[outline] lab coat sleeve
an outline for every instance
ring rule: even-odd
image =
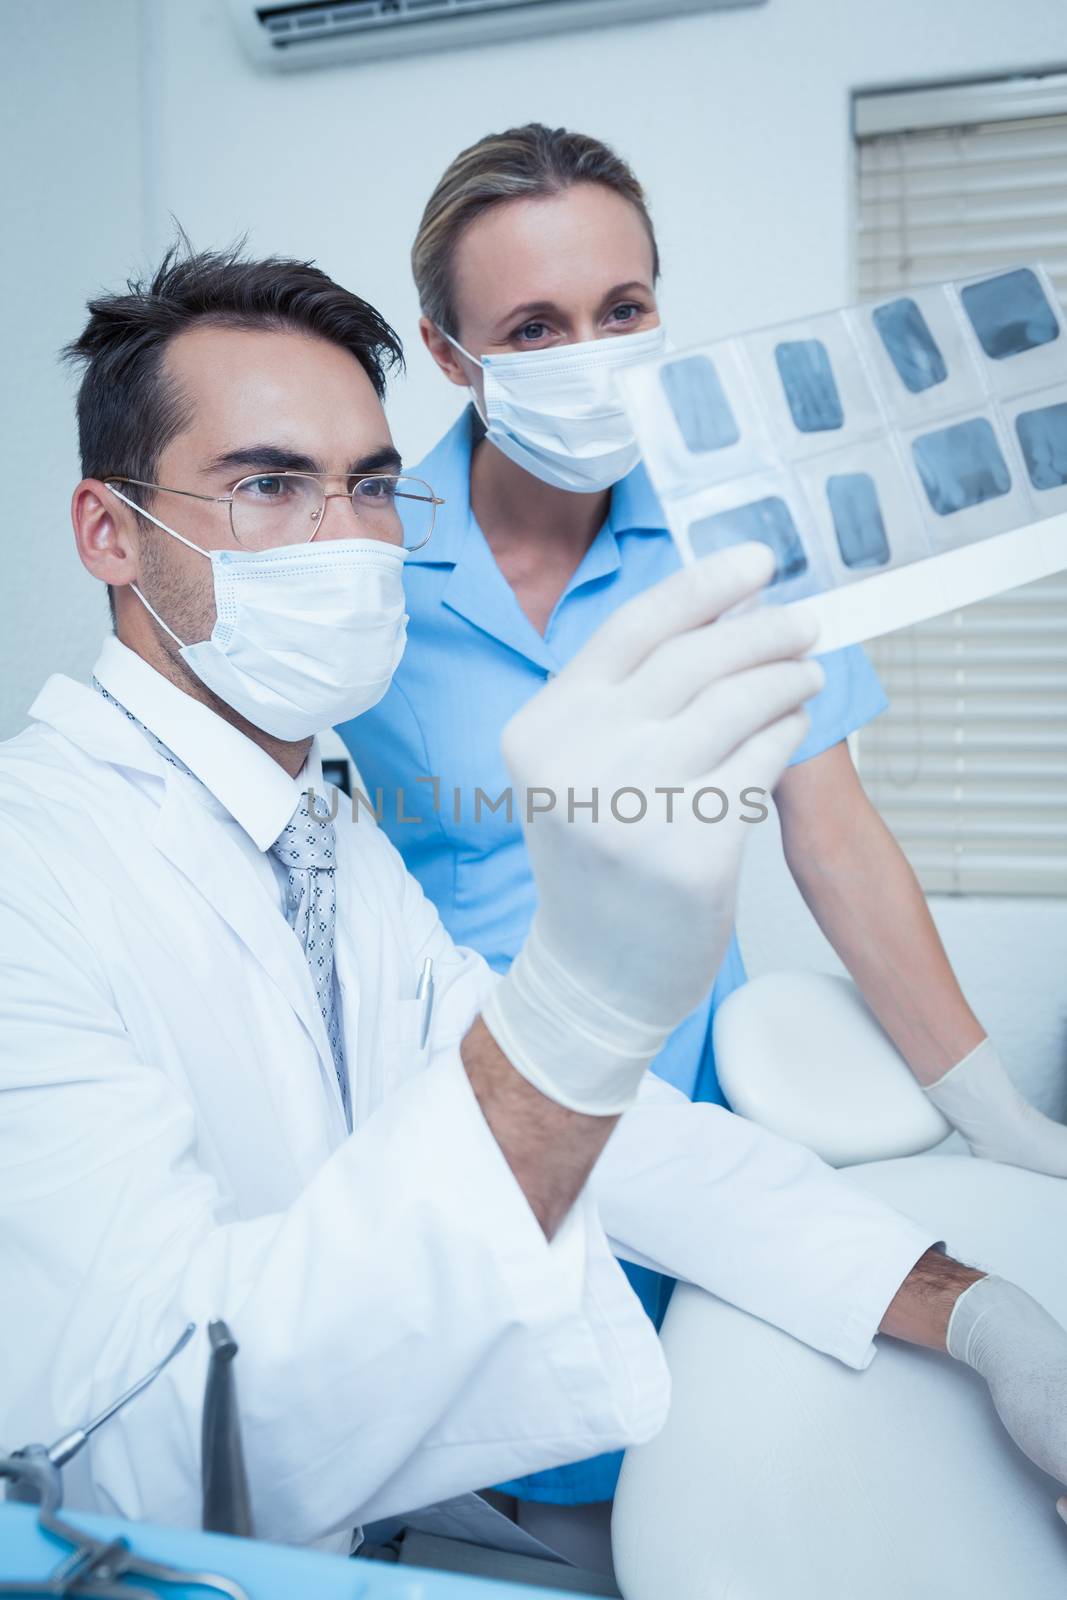
[[[699,1286],[857,1369],[868,1366],[875,1353],[872,1341],[888,1305],[921,1254],[939,1241],[936,1235],[855,1186],[806,1149],[772,1134],[718,1106],[693,1102],[661,1080],[647,1076],[637,1104],[622,1118],[597,1166],[592,1181],[604,1225],[616,1251],[626,1259]]]
[[[241,1347],[235,1369],[257,1531],[265,1537],[299,1543],[533,1469],[649,1437],[666,1414],[667,1379],[657,1341],[612,1257],[587,1193],[551,1244],[546,1242],[480,1112],[454,1046],[441,1051],[331,1154],[288,1210],[242,1221],[225,1214],[216,1182],[198,1159],[197,1110],[180,1087],[133,1049],[101,966],[57,879],[30,849],[10,839],[0,883],[0,1214],[5,1312],[0,1339],[0,1435],[10,1444],[59,1432],[104,1407],[152,1365],[190,1319],[198,1335],[153,1387],[97,1434],[88,1452],[90,1506],[166,1523],[199,1524],[199,1435],[210,1318],[225,1318]],[[31,1388],[48,1396],[49,1415],[24,1416],[19,1396]],[[476,1006],[480,976],[469,977],[461,1006]]]
[[[803,1147],[772,1134],[718,1106],[695,1103],[655,1076],[646,1074],[636,1105],[621,1119],[594,1171],[592,1187],[611,1245],[620,1257],[697,1285],[859,1370],[867,1366],[876,1354],[873,1340],[889,1303],[921,1254],[939,1241],[935,1235],[852,1184]],[[474,953],[453,946],[415,880],[407,877],[407,934],[420,954],[431,954],[441,978],[440,1030],[446,1044],[463,1035],[495,977]]]

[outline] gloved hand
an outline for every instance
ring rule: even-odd
[[[961,1132],[976,1156],[1059,1177],[1067,1177],[1067,1127],[1048,1118],[1027,1102],[1014,1086],[992,1041],[987,1038],[939,1080],[925,1089],[926,1094],[948,1120]]]
[[[974,1282],[956,1301],[947,1328],[948,1353],[978,1371],[988,1384],[996,1410],[1012,1439],[1031,1460],[1063,1485],[1067,1485],[1067,1332],[1039,1303],[1018,1286],[992,1275]],[[1061,1515],[1067,1520],[1066,1496],[1056,1503]]]
[[[773,558],[762,545],[746,545],[718,554],[672,576],[617,611],[562,673],[508,722],[502,741],[539,896],[539,909],[525,945],[487,1003],[483,1019],[509,1060],[542,1092],[572,1109],[600,1116],[622,1111],[633,1101],[641,1076],[668,1036],[710,990],[732,927],[738,875],[754,802],[741,800],[743,790],[770,791],[808,726],[800,705],[825,682],[818,663],[795,660],[814,643],[814,625],[774,605],[719,620],[724,612],[757,593],[772,575]]]

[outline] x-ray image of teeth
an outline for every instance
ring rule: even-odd
[[[1063,312],[1041,266],[1020,266],[971,280],[911,289],[893,297],[667,354],[620,375],[621,392],[684,562],[752,538],[770,546],[778,564],[767,597],[784,603],[843,593],[834,605],[836,643],[865,637],[1067,566],[1067,351]],[[888,600],[884,618],[875,622],[877,593]]]

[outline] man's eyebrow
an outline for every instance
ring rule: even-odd
[[[314,458],[281,446],[265,444],[255,444],[226,451],[204,465],[208,473],[245,469],[250,473],[260,469],[279,472],[286,471],[316,472],[320,465]]]
[[[288,472],[326,473],[330,469],[315,458],[287,448],[268,444],[255,444],[226,451],[204,465],[207,473],[242,471]],[[357,476],[375,472],[400,472],[403,461],[394,447],[388,444],[350,462],[346,470],[346,476]]]
[[[349,467],[349,476],[355,476],[377,472],[400,473],[403,465],[401,456],[394,446],[390,445],[381,448],[351,463]]]

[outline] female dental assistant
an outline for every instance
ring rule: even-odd
[[[458,943],[474,946],[499,970],[506,969],[524,939],[535,905],[518,813],[498,801],[508,782],[499,746],[502,726],[620,604],[678,566],[674,546],[624,417],[611,397],[617,368],[656,352],[664,340],[655,297],[659,255],[643,194],[627,164],[593,138],[535,124],[481,140],[451,163],[427,204],[412,253],[426,346],[448,381],[470,390],[473,402],[416,470],[445,502],[432,540],[408,559],[405,576],[411,641],[388,694],[375,709],[341,728],[369,793],[382,789],[382,823]],[[844,740],[886,707],[883,691],[861,650],[825,656],[826,686],[809,705],[811,730],[776,792],[787,862],[813,913],[921,1083],[980,1153],[1067,1177],[1067,1132],[1022,1103],[958,986],[912,871],[861,788]],[[745,977],[735,939],[706,1002],[675,1032],[655,1066],[660,1075],[696,1099],[721,1101],[710,1040],[714,1009]],[[524,1498],[569,1503],[607,1499],[613,1491],[618,1462],[604,1456],[509,1486]],[[658,1311],[659,1281],[635,1270],[635,1283],[650,1314]]]

